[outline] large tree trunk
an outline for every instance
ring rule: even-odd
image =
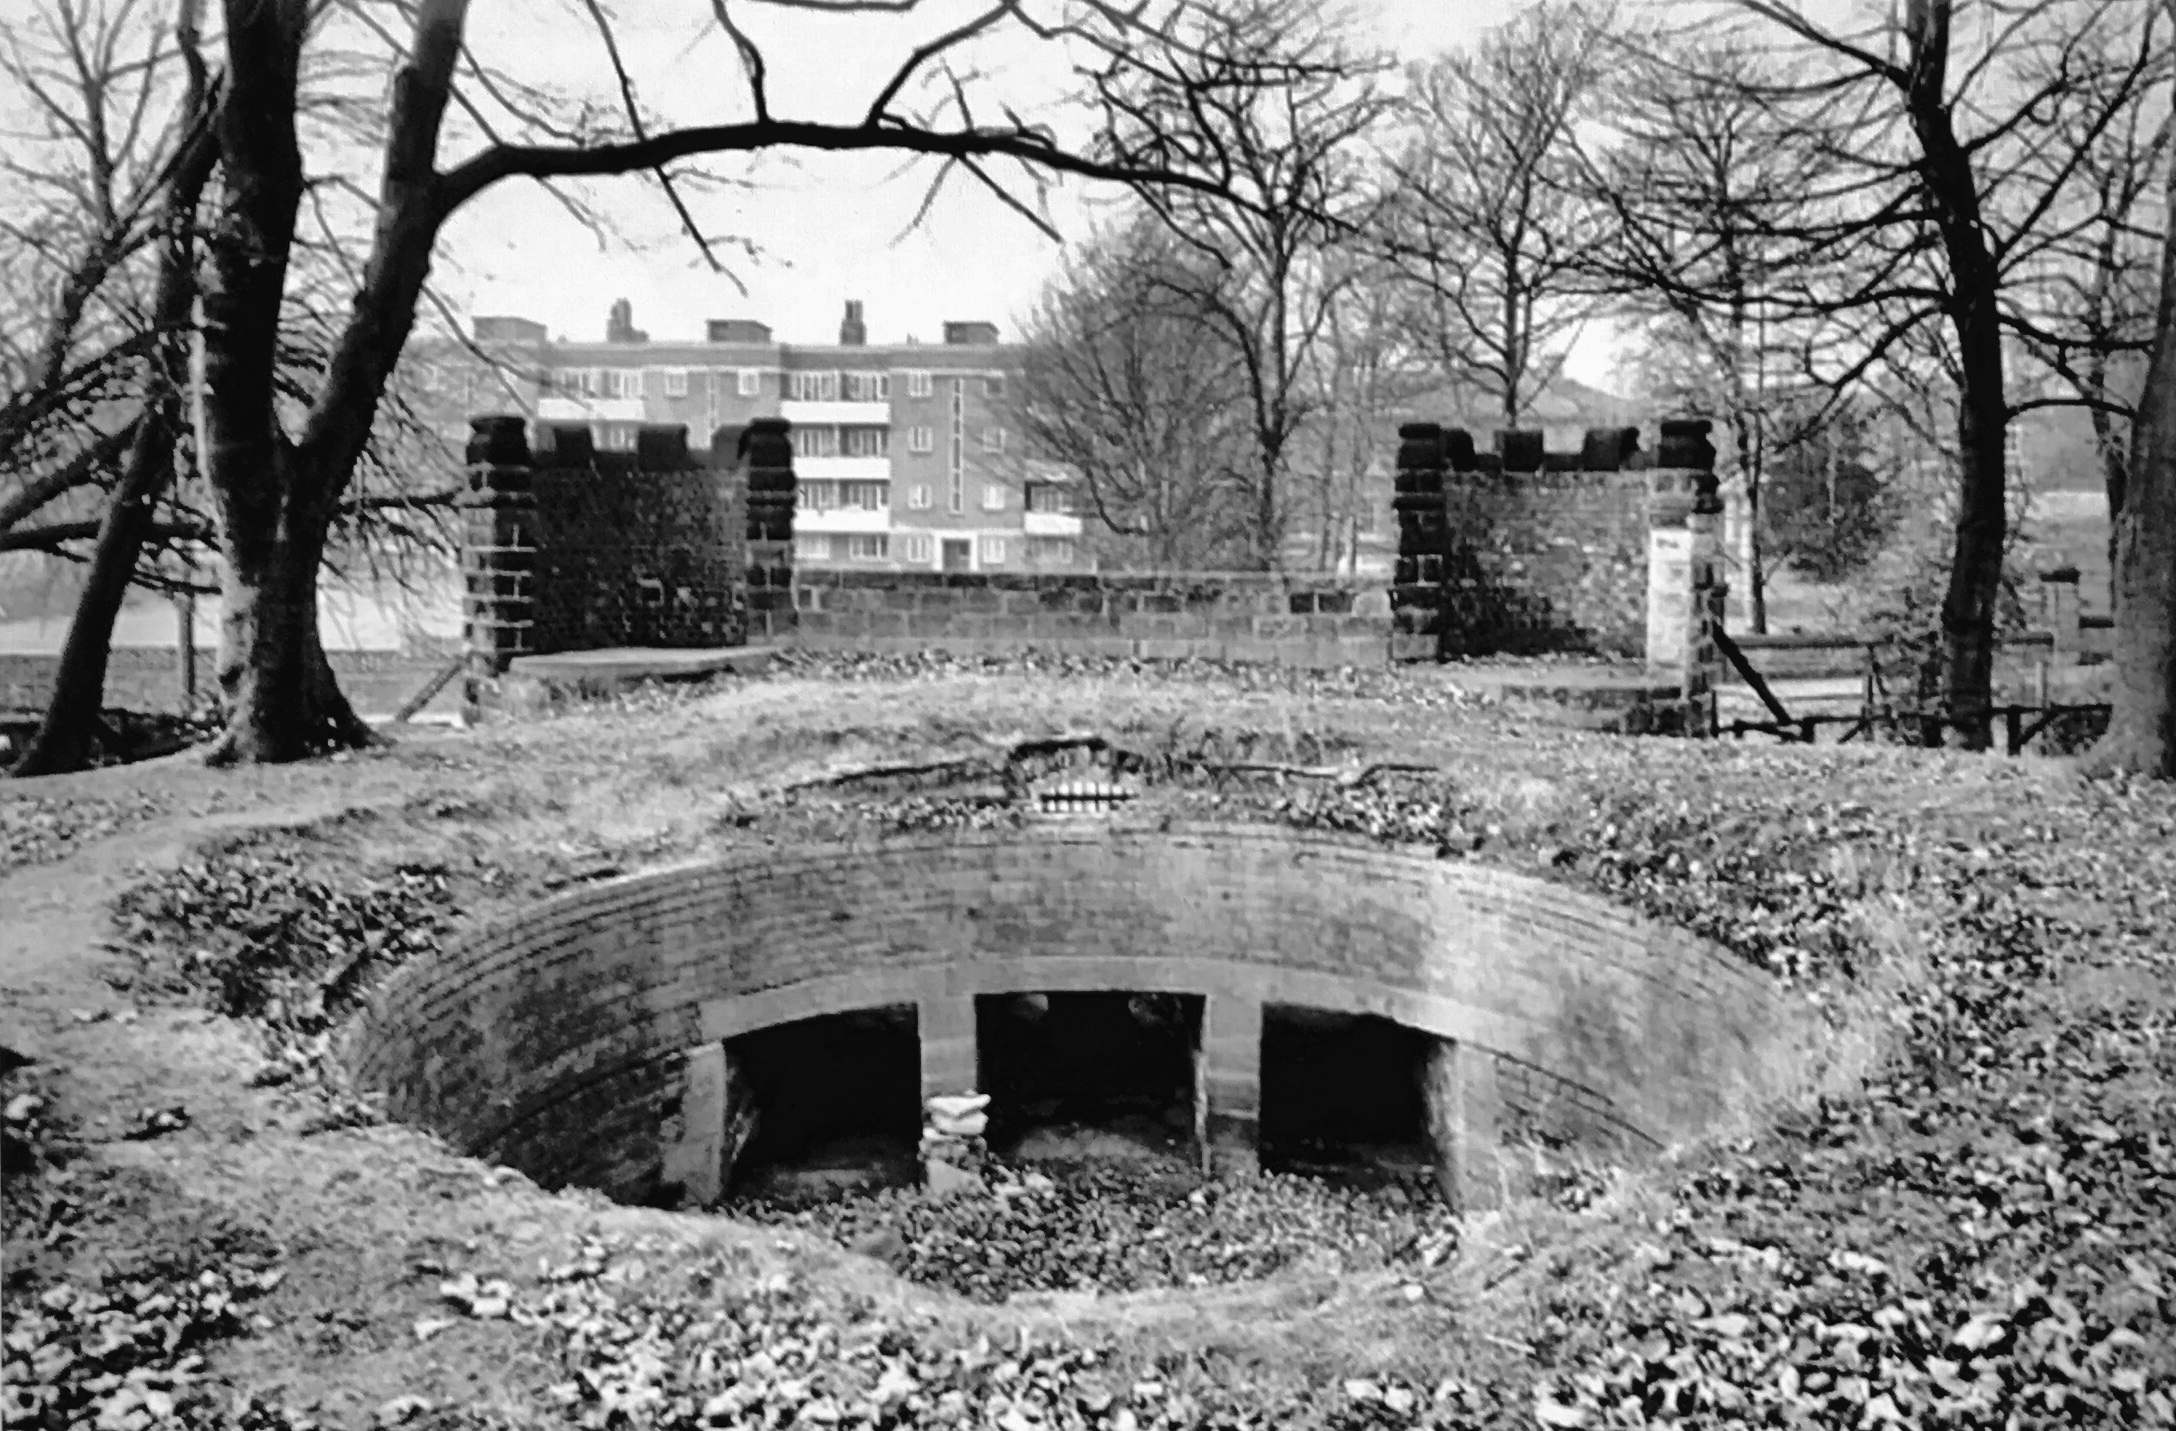
[[[1999,332],[1992,295],[1956,319],[1965,373],[1959,402],[1960,498],[1949,577],[1941,613],[1943,644],[1943,701],[1947,714],[1964,720],[1964,743],[1967,749],[1986,749],[1990,743],[1995,619],[2007,539],[2005,450],[2008,418]]]
[[[1958,141],[1944,88],[1949,48],[1950,5],[1938,3],[1912,10],[1914,59],[1906,105],[1921,148],[1920,177],[1934,208],[1949,267],[1948,313],[1957,336],[1961,370],[1959,399],[1960,497],[1949,577],[1941,614],[1944,713],[1964,722],[1964,745],[1983,750],[1990,744],[1995,617],[2007,539],[2005,460],[2008,409],[1999,307],[2001,277],[1987,243],[1971,156]]]
[[[314,8],[309,0],[227,0],[230,93],[218,126],[225,180],[205,297],[204,425],[206,466],[219,499],[225,606],[220,681],[229,709],[229,726],[210,753],[215,763],[285,761],[379,740],[343,697],[320,644],[316,587],[329,525],[366,443],[388,377],[408,334],[444,214],[433,158],[465,20],[466,0],[424,0],[416,6],[409,60],[395,76],[372,253],[316,400],[294,441],[281,428],[273,379],[288,259],[304,181],[295,124],[301,50]]]
[[[2115,528],[2116,651],[2110,728],[2088,757],[2087,768],[2136,771],[2159,779],[2176,779],[2176,222],[2172,222],[2164,239],[2156,330],[2145,387],[2133,422],[2132,453]],[[2168,194],[2170,218],[2176,221],[2176,169],[2171,169]],[[2172,18],[2176,18],[2176,0],[2168,0]]]
[[[122,481],[112,496],[102,520],[87,579],[76,606],[60,658],[55,685],[33,742],[8,773],[23,778],[81,771],[90,764],[94,731],[102,706],[113,626],[131,585],[157,502],[171,474],[173,436],[167,413],[147,412],[137,424]]]
[[[322,485],[293,470],[298,461],[291,453],[283,457],[280,486],[287,496],[267,520],[228,524],[223,545],[223,627],[218,678],[231,720],[209,756],[216,763],[289,761],[377,741],[379,737],[354,712],[338,685],[321,645],[317,616],[318,578],[326,540],[327,518],[304,495]]]

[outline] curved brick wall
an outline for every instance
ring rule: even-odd
[[[1772,1053],[1802,1018],[1775,985],[1716,947],[1574,890],[1504,871],[1258,826],[1051,825],[1030,831],[743,855],[722,862],[646,874],[569,893],[405,970],[388,983],[350,1040],[349,1060],[363,1083],[387,1091],[390,1111],[553,1186],[575,1182],[639,1201],[660,1187],[660,1138],[679,1110],[683,1051],[757,1027],[851,1008],[1010,990],[1163,989],[1373,1013],[1492,1052],[1508,1110],[1548,1115],[1576,1132],[1658,1145],[1701,1130],[1740,1092],[1769,1092],[1788,1065]]]

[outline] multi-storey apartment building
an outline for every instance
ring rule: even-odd
[[[636,327],[624,300],[614,306],[603,342],[551,341],[541,324],[512,316],[475,319],[476,346],[495,360],[495,369],[466,377],[461,390],[476,410],[515,405],[544,423],[588,423],[600,448],[630,448],[642,423],[681,423],[697,441],[718,427],[778,415],[791,421],[801,501],[795,522],[797,562],[810,565],[987,572],[1090,569],[1067,470],[1024,453],[1008,413],[1021,368],[1021,348],[1000,342],[994,323],[949,322],[941,344],[868,344],[860,302],[849,302],[836,346],[779,343],[765,324],[745,319],[710,320],[703,341],[652,341]]]

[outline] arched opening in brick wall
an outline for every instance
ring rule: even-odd
[[[1427,1104],[1426,1077],[1431,1051],[1443,1041],[1380,1016],[1273,1004],[1263,1010],[1260,1060],[1260,1159],[1266,1169],[1316,1175],[1359,1184],[1424,1181],[1432,1177],[1444,1153],[1433,1145]]]
[[[988,1142],[994,1152],[1027,1160],[1063,1160],[1080,1156],[1148,1157],[1192,1161],[1198,1157],[1195,1123],[1195,1069],[1204,1000],[1199,994],[1096,990],[983,995],[975,999],[978,1083],[991,1098]]]
[[[737,1177],[795,1162],[812,1169],[857,1137],[917,1149],[924,1107],[934,1097],[989,1091],[1000,1141],[1081,1107],[1175,1122],[1172,1105],[1190,1106],[1193,1147],[1213,1169],[1243,1173],[1267,1141],[1272,1159],[1425,1145],[1460,1202],[1495,1200],[1516,1179],[1496,1150],[1539,1138],[1641,1153],[1692,1135],[1800,1080],[1819,1018],[1724,950],[1599,898],[1529,875],[1331,836],[1239,825],[1130,823],[1124,817],[832,847],[766,849],[593,886],[553,898],[395,975],[351,1034],[346,1053],[361,1085],[385,1091],[389,1112],[551,1186],[587,1185],[629,1202],[717,1204]],[[1132,994],[1171,996],[1182,1016],[1114,1038]],[[1027,990],[1047,995],[1055,1040],[1007,1030]]]
[[[916,1151],[921,1129],[918,1032],[914,1005],[894,1005],[802,1019],[742,1034],[724,1042],[726,1064],[736,1078],[744,1080],[755,1115],[751,1138],[733,1156],[728,1185],[732,1193],[792,1194],[855,1185],[909,1185],[919,1176]]]

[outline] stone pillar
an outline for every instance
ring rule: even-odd
[[[1258,1171],[1263,1004],[1259,998],[1229,993],[1209,993],[1205,999],[1201,1054],[1196,1064],[1205,1092],[1202,1122],[1207,1144],[1203,1159],[1205,1169],[1227,1176],[1248,1177]]]
[[[919,1151],[924,1189],[936,1195],[973,1189],[982,1185],[985,1147],[980,1136],[980,1117],[973,1120],[976,1132],[970,1136],[949,1134],[943,1113],[948,1101],[966,1099],[978,1092],[979,1080],[975,999],[971,994],[921,998],[916,1005],[925,1124]]]
[[[1663,421],[1662,438],[1649,479],[1649,549],[1646,663],[1652,676],[1677,680],[1686,733],[1704,735],[1712,730],[1717,653],[1712,633],[1720,627],[1727,587],[1723,577],[1720,523],[1723,507],[1714,470],[1716,451],[1707,436],[1712,424],[1703,419]]]
[[[661,1131],[661,1179],[670,1187],[678,1187],[683,1206],[710,1207],[719,1203],[730,1188],[733,1169],[757,1129],[758,1113],[751,1089],[722,1042],[689,1050],[684,1059],[683,1087],[678,1110],[666,1119]]]
[[[924,1103],[932,1097],[975,1093],[979,1087],[975,1001],[972,994],[922,998],[916,1006],[921,1068],[921,1092]]]
[[[2051,666],[2060,669],[2072,668],[2080,664],[2082,657],[2081,615],[2079,597],[2080,572],[2075,566],[2067,566],[2041,573],[2043,616],[2052,637]]]
[[[1503,1111],[1495,1056],[1485,1049],[1441,1038],[1430,1045],[1422,1071],[1424,1104],[1439,1185],[1445,1199],[1462,1212],[1496,1208],[1518,1191],[1511,1161],[1502,1154]]]
[[[1436,660],[1439,654],[1446,519],[1444,485],[1447,457],[1441,425],[1429,421],[1401,425],[1393,504],[1399,537],[1390,600],[1392,621],[1391,656],[1392,661]]]
[[[792,583],[793,518],[797,497],[789,423],[781,418],[757,418],[735,440],[736,456],[741,473],[746,517],[749,628],[751,639],[780,637],[792,629],[795,623]]]
[[[464,716],[473,723],[480,715],[482,702],[512,657],[534,650],[533,576],[537,538],[536,507],[531,478],[532,461],[523,420],[517,416],[474,417],[466,455],[469,490],[461,496],[464,524],[463,556],[466,672],[464,682]]]

